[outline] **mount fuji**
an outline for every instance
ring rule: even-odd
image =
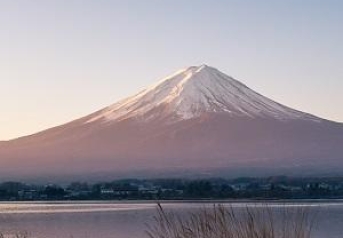
[[[75,121],[32,135],[0,143],[0,173],[2,177],[10,178],[21,177],[40,177],[47,176],[59,178],[75,177],[162,176],[250,176],[281,174],[297,175],[316,174],[340,174],[343,168],[343,124],[323,119],[316,116],[289,108],[263,96],[249,88],[245,85],[214,68],[206,65],[201,65],[183,69],[165,78],[135,95],[122,100],[108,107]]]

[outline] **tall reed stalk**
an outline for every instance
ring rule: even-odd
[[[147,233],[150,238],[310,238],[313,223],[314,225],[314,217],[308,208],[301,207],[285,208],[287,207],[276,208],[266,205],[261,205],[247,206],[241,209],[219,205],[214,205],[210,208],[202,208],[194,212],[182,213],[168,212],[158,203],[158,210],[157,214],[154,218],[153,224],[147,224]]]

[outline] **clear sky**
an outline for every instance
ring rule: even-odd
[[[30,0],[0,0],[0,140],[5,140],[29,134],[73,120],[102,108],[122,98],[130,95],[176,70],[192,65],[207,64],[213,66],[243,82],[253,89],[283,104],[329,119],[343,122],[343,1],[339,0],[264,0],[144,0]]]

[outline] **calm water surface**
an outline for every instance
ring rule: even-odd
[[[27,232],[34,238],[66,238],[70,237],[77,238],[128,238],[147,237],[145,234],[146,224],[152,221],[152,217],[156,214],[156,203],[134,202],[67,202],[55,203],[51,203],[0,203],[0,230],[4,233],[9,234],[20,231]],[[276,208],[284,206],[308,206],[314,209],[318,210],[317,220],[313,235],[314,238],[343,238],[343,201],[338,201],[320,202],[316,202],[306,202],[270,203],[270,205]],[[164,208],[177,212],[193,211],[199,208],[212,205],[211,203],[168,203],[164,204]],[[251,203],[227,203],[228,205],[238,209],[245,207]]]

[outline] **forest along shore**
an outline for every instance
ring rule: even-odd
[[[150,179],[146,180],[134,179],[124,179],[107,182],[90,183],[84,182],[73,182],[67,185],[53,184],[29,184],[18,182],[4,182],[0,183],[0,201],[13,201],[78,200],[154,200],[192,200],[248,199],[269,199],[343,199],[343,178],[339,177],[325,178],[296,178],[279,176],[281,177],[255,178],[217,179],[200,179],[196,180],[186,179]]]

